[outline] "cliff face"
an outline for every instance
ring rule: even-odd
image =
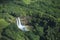
[[[60,40],[60,0],[0,0],[0,40]],[[22,31],[17,27],[16,22],[16,17],[21,17],[21,21],[23,25],[29,26],[30,30],[31,31],[26,32]]]

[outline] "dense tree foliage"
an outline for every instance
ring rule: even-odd
[[[0,0],[0,40],[60,40],[60,0]],[[26,18],[27,22],[28,22],[27,25],[30,26],[31,26],[31,30],[26,32],[23,31],[18,28],[16,24],[16,17],[21,17],[21,19]]]

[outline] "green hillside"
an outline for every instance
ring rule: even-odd
[[[60,40],[60,0],[0,0],[0,40]],[[23,18],[27,19],[22,22],[27,21],[28,23],[26,24],[30,27],[31,27],[30,31],[26,31],[26,32],[19,29],[16,24],[16,17],[21,17],[22,20]]]

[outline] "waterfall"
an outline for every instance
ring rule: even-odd
[[[22,25],[19,17],[17,18],[16,19],[18,28],[22,30],[23,31],[27,31],[29,30],[25,27],[27,26]]]

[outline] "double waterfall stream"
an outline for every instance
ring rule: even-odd
[[[27,30],[26,26],[22,25],[21,22],[20,17],[17,17],[16,20],[18,28],[23,31],[28,31],[28,28]]]

